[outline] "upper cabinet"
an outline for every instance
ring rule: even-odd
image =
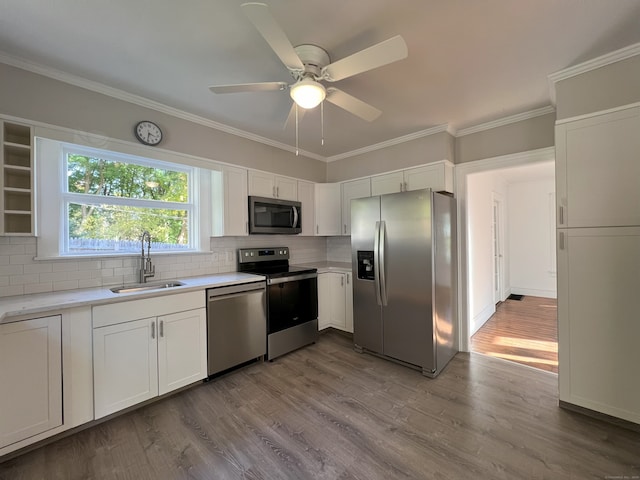
[[[350,235],[351,231],[351,200],[353,199],[367,197],[371,196],[371,185],[370,178],[355,180],[342,183],[342,220],[341,235]]]
[[[371,195],[378,195],[429,188],[438,191],[442,191],[453,192],[453,164],[447,161],[443,161],[423,166],[371,177]]]
[[[298,200],[297,179],[280,176],[258,171],[249,170],[248,175],[248,193],[252,196],[275,198],[286,200]]]
[[[313,236],[315,233],[315,188],[314,183],[302,181],[297,182],[298,199],[301,203],[301,236]]]
[[[321,236],[336,236],[341,234],[341,183],[319,183],[315,185],[315,234]]]
[[[640,190],[638,182],[640,178],[640,162],[637,155],[640,150],[640,106],[625,109],[559,124],[556,128],[556,173],[557,227],[634,226],[640,225]]]
[[[33,207],[34,203],[32,130],[30,126],[8,121],[0,121],[0,142],[2,146],[0,153],[0,165],[1,169],[0,180],[2,192],[0,199],[0,234],[9,235],[31,235],[35,234]]]
[[[243,236],[248,235],[248,215],[247,170],[242,168],[224,166],[220,170],[212,171],[212,178],[213,204],[212,208],[213,216],[213,236]]]

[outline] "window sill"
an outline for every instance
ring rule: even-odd
[[[104,259],[113,258],[132,257],[137,258],[141,256],[141,252],[122,252],[120,253],[111,253],[99,254],[95,253],[62,255],[56,256],[35,256],[32,260],[39,261],[56,261],[68,259],[70,260],[89,259]],[[180,256],[185,255],[210,255],[212,251],[196,250],[170,251],[155,251],[151,250],[151,257],[176,255]]]

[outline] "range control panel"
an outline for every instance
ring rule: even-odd
[[[264,261],[285,260],[289,260],[289,249],[286,247],[271,247],[267,248],[256,248],[238,249],[238,263],[259,262]]]

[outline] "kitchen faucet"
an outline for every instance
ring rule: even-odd
[[[141,258],[140,279],[140,283],[146,283],[147,278],[155,276],[155,267],[152,263],[150,256],[151,238],[151,234],[147,231],[143,231],[141,238],[141,248],[142,254]],[[144,248],[145,238],[147,241],[147,253],[146,258]]]

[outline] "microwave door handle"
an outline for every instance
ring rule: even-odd
[[[298,217],[299,219],[298,211],[296,206],[294,206],[292,207],[293,215],[293,220],[292,227],[296,227],[298,224]]]

